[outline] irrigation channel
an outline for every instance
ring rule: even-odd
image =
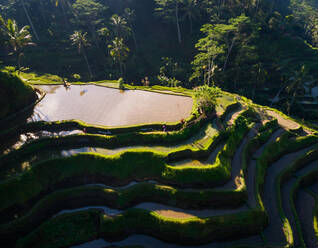
[[[299,130],[299,124],[276,113],[258,106],[252,109],[243,101],[237,104],[237,97],[228,95],[221,100],[216,115],[210,118],[191,117],[189,123],[181,121],[189,119],[193,105],[192,99],[188,97],[135,90],[122,91],[93,85],[72,86],[68,89],[57,86],[40,86],[47,94],[41,102],[36,105],[28,122],[10,131],[16,135],[4,146],[0,156],[0,194],[4,201],[0,203],[0,245],[8,247],[51,247],[96,248],[137,245],[152,248],[166,247],[171,248],[192,247],[210,248],[229,247],[290,247],[294,246],[316,247],[315,231],[312,224],[316,215],[318,187],[316,183],[306,183],[318,169],[316,156],[318,137],[313,131]],[[164,124],[169,127],[169,131],[163,129]],[[286,229],[286,220],[291,225]],[[75,119],[85,122],[68,121]]]

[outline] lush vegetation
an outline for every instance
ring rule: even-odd
[[[316,99],[311,97],[310,90],[317,85],[318,31],[318,14],[316,2],[309,0],[292,0],[287,2],[270,0],[224,1],[192,0],[109,0],[105,1],[95,0],[71,0],[29,1],[5,0],[0,5],[2,16],[0,20],[2,45],[0,51],[0,56],[6,65],[16,65],[19,70],[21,64],[40,74],[48,73],[56,74],[71,81],[86,80],[116,80],[121,77],[130,84],[146,86],[156,84],[170,86],[184,86],[190,88],[204,84],[213,84],[230,91],[240,93],[261,103],[276,106],[286,112],[310,119],[317,118],[316,104],[302,103],[308,101],[316,103]]]
[[[5,0],[0,3],[0,125],[0,227],[0,247],[70,247],[99,239],[113,242],[133,235],[148,235],[150,240],[145,246],[152,247],[152,242],[167,242],[172,245],[212,245],[231,247],[316,247],[312,238],[318,239],[318,159],[318,134],[316,125],[318,113],[318,1],[305,0],[276,1],[270,0],[56,0]],[[150,123],[118,127],[98,126],[75,120],[29,122],[20,115],[33,106],[37,99],[33,86],[37,84],[64,84],[65,90],[70,90],[70,83],[115,88],[125,95],[124,90],[142,90],[193,98],[193,109],[188,117],[175,123]],[[288,115],[270,107],[277,107]],[[306,194],[306,201],[299,201]],[[128,244],[136,241],[134,236]],[[143,242],[139,237],[136,244]]]
[[[36,98],[37,98],[35,93],[31,86],[27,85],[14,73],[4,71],[0,71],[0,106],[1,104],[0,113],[0,119],[2,119],[18,112],[22,109],[35,102]]]

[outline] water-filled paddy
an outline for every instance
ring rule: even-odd
[[[130,90],[122,91],[114,89],[92,85],[72,85],[68,89],[61,85],[37,86],[46,92],[46,95],[40,103],[36,105],[32,118],[33,122],[41,120],[48,121],[58,121],[63,120],[78,119],[90,124],[94,124],[110,126],[118,126],[139,124],[143,123],[164,122],[176,122],[186,118],[190,115],[193,103],[192,98],[188,97],[163,94],[137,90]]]

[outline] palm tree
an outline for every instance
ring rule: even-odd
[[[129,54],[129,48],[124,44],[123,39],[124,38],[120,38],[116,37],[108,47],[110,50],[110,54],[114,61],[118,63],[121,75],[122,77],[123,75],[124,61],[126,60]]]
[[[28,46],[35,45],[32,41],[32,37],[29,31],[29,26],[25,26],[20,29],[19,29],[17,24],[15,20],[8,19],[6,24],[4,19],[1,17],[0,23],[2,31],[6,37],[6,39],[8,43],[11,47],[17,58],[18,72],[20,72],[21,57],[23,54],[23,49]]]
[[[127,36],[127,33],[130,33],[130,29],[127,25],[127,23],[126,19],[116,14],[114,14],[110,19],[110,23],[114,30],[115,36],[116,37],[121,37]]]
[[[77,46],[78,50],[79,55],[80,54],[82,53],[86,62],[89,74],[92,79],[92,73],[88,61],[85,48],[86,47],[90,45],[86,37],[87,35],[87,33],[82,33],[82,31],[74,31],[74,32],[70,37],[71,42],[72,40],[72,45]]]

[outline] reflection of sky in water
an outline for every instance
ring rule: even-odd
[[[127,125],[156,122],[174,122],[179,121],[184,118],[188,117],[192,109],[192,99],[188,97],[175,96],[150,92],[130,90],[122,92],[116,89],[112,89],[93,85],[73,85],[68,89],[62,86],[40,86],[47,94],[44,98],[35,108],[32,120],[35,121],[41,120],[50,121],[78,119],[91,124],[98,124],[112,126]]]

